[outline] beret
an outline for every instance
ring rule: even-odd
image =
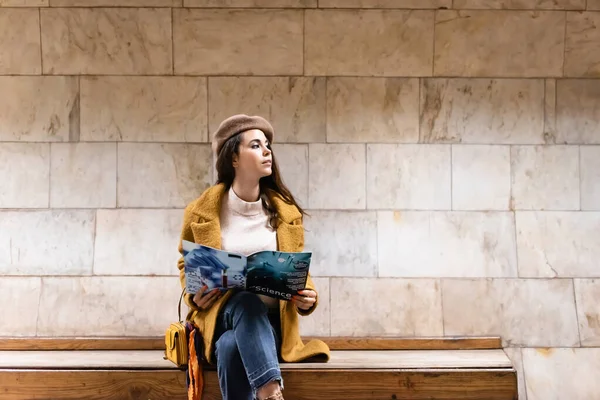
[[[213,134],[212,145],[213,152],[218,155],[226,141],[237,134],[248,130],[257,129],[261,130],[265,135],[269,142],[272,143],[274,138],[274,130],[271,124],[265,119],[259,116],[250,116],[243,114],[236,114],[222,121],[215,133]]]

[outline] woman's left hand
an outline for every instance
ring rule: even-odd
[[[316,302],[317,293],[312,290],[300,290],[297,295],[292,296],[292,302],[299,308],[303,310],[307,310],[311,308]]]

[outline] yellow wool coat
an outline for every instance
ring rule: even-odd
[[[200,197],[189,204],[185,209],[181,239],[220,249],[221,245],[220,212],[222,200],[227,191],[224,184],[218,184],[207,189]],[[303,316],[311,314],[318,305],[318,295],[317,302],[307,311],[299,309],[291,302],[280,300],[279,304],[282,340],[281,349],[281,356],[285,362],[297,362],[311,358],[328,361],[330,356],[329,348],[325,343],[319,340],[312,340],[306,343],[302,342],[299,332],[299,314]],[[271,200],[277,210],[281,221],[276,231],[278,251],[295,252],[302,251],[304,246],[304,229],[302,223],[302,216],[295,206],[287,204],[280,197],[276,197]],[[215,363],[212,356],[214,334],[218,313],[231,296],[232,292],[228,291],[207,310],[200,310],[192,300],[193,294],[185,294],[184,298],[190,309],[186,320],[193,321],[202,333],[205,359],[210,363]],[[182,255],[178,262],[178,266],[182,288],[185,287],[184,264]],[[306,287],[316,291],[312,280],[309,274]],[[179,250],[182,254],[182,245],[180,240]]]

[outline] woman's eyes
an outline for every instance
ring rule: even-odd
[[[251,147],[252,149],[256,149],[260,147],[258,144],[254,144]],[[272,145],[268,144],[265,146],[270,150],[271,150],[271,146]]]

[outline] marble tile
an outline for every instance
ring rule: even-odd
[[[562,279],[548,280],[544,279],[481,279],[477,280],[445,280],[442,284],[442,291],[445,335],[469,335],[477,336],[488,335],[501,336],[505,347],[512,346],[519,347],[523,346],[530,347],[579,346],[579,341],[572,280]]]
[[[120,210],[98,210],[97,216],[93,271],[95,275],[178,275],[177,262],[180,256],[177,248],[183,220],[183,210],[148,210],[122,209]],[[139,249],[145,243],[152,244],[146,248]]]
[[[309,208],[314,209],[364,209],[366,205],[366,155],[365,145],[357,144],[309,144]]]
[[[423,9],[452,8],[452,0],[319,0],[319,8],[388,8],[411,9]]]
[[[174,11],[174,26],[173,35],[176,45],[174,49],[175,74],[212,75],[301,75],[303,71],[303,12],[299,10],[231,10],[223,9],[207,10],[182,9]]]
[[[182,0],[50,0],[50,6],[57,7],[182,7]]]
[[[511,148],[512,202],[514,209],[521,210],[580,210],[579,170],[579,150],[577,146],[516,146]]]
[[[0,0],[0,7],[43,7],[48,6],[49,0]]]
[[[406,78],[334,78],[328,78],[327,87],[327,142],[382,142],[417,143],[419,135],[419,79]]]
[[[592,10],[600,11],[600,0],[587,0],[587,10],[593,11]]]
[[[377,231],[378,243],[379,277],[517,277],[517,264],[514,221],[511,212],[457,212],[379,211],[378,216]]]
[[[162,336],[168,325],[177,319],[177,305],[181,291],[178,277],[75,277],[73,278],[44,278],[38,321],[38,335],[43,336]],[[188,310],[182,307],[182,315]]]
[[[396,10],[307,10],[305,20],[305,75],[400,76],[428,76],[432,73],[433,39],[433,28],[434,12],[423,10],[412,11]]]
[[[441,336],[443,332],[442,324],[441,291],[439,282],[433,279],[429,280],[391,279],[382,280],[374,278],[331,278],[331,330],[332,336]],[[388,295],[388,301],[381,301],[382,295]]]
[[[41,10],[43,74],[118,75],[122,74],[139,75],[172,74],[171,10],[164,8],[50,8]]]
[[[508,210],[512,207],[510,203],[511,183],[510,160],[510,150],[509,146],[485,145],[452,145],[452,210]]]
[[[544,113],[544,143],[548,144],[552,144],[556,143],[557,131],[556,123],[557,99],[557,79],[545,79],[545,90]]]
[[[88,141],[207,142],[207,89],[206,78],[195,77],[85,77],[81,79],[81,139]]]
[[[565,13],[542,11],[531,12],[515,11],[467,11],[439,10],[436,14],[434,70],[435,76],[456,76],[533,77],[562,76],[564,40]]]
[[[504,351],[510,359],[513,366],[517,371],[518,395],[518,400],[527,400],[527,396],[526,389],[524,371],[523,362],[521,348],[503,348]]]
[[[50,205],[53,208],[85,208],[116,207],[117,165],[117,151],[115,143],[56,143],[51,145]]]
[[[421,91],[420,142],[431,143],[517,144],[531,144],[544,143],[543,131],[544,127],[544,81],[540,79],[437,79],[422,79]]]
[[[600,347],[600,309],[597,304],[600,304],[600,279],[574,279],[575,288],[576,302],[579,324],[580,337],[582,346]]]
[[[184,0],[184,7],[191,7],[224,8],[230,7],[234,8],[238,7],[243,8],[313,8],[317,6],[318,0]]]
[[[0,182],[2,182],[2,190],[0,190],[0,208],[46,208],[49,204],[49,189],[50,151],[48,144],[34,143],[0,143]]]
[[[326,110],[326,78],[311,77],[209,77],[209,130],[211,134],[217,130],[220,123],[225,119],[234,114],[260,115],[270,121],[275,131],[275,143],[296,143],[325,142]]]
[[[117,201],[118,207],[152,207],[179,208],[183,207],[196,198],[211,184],[211,169],[212,161],[210,145],[162,144],[147,144],[119,143],[118,148],[118,170]]]
[[[0,275],[81,275],[90,274],[92,269],[95,211],[72,210],[52,210],[50,211],[8,211],[0,212],[0,242]]]
[[[600,271],[598,267],[598,260],[600,256],[600,245],[597,234],[600,230],[600,212],[524,212],[516,212],[517,239],[519,266],[519,276],[526,277],[600,277]]]
[[[567,17],[564,71],[564,76],[569,77],[600,77],[600,13],[594,12],[568,12]]]
[[[39,14],[37,9],[28,9],[9,8],[5,9],[0,9],[0,75],[17,75],[22,74],[39,75],[42,71],[42,67],[40,51],[40,27]],[[0,0],[0,7],[4,6]]]
[[[597,399],[600,390],[600,382],[597,377],[600,369],[600,348],[589,348],[585,349],[575,348],[548,349],[544,348],[534,349],[522,349],[525,372],[527,392],[527,400]]]
[[[0,319],[0,336],[36,336],[36,323],[38,316],[38,308],[41,292],[41,278],[37,277],[26,278],[18,277],[0,277],[0,302],[3,306],[2,315],[2,319]]]
[[[431,209],[442,210],[451,208],[451,147],[446,145],[411,145],[367,144],[367,208],[372,209],[392,208],[415,209]]]
[[[324,278],[312,277],[317,293],[318,293],[319,303],[316,310],[310,316],[299,316],[300,330],[300,334],[303,336],[330,336],[331,330],[330,289],[329,278]]]
[[[303,208],[308,206],[308,145],[284,144],[274,144],[272,149],[280,170],[280,174],[284,182],[296,200]]]
[[[7,96],[0,96],[0,120],[2,124],[0,131],[0,141],[21,141],[34,142],[41,141],[45,142],[68,141],[70,137],[77,138],[79,134],[79,97],[78,80],[74,77],[39,77],[29,76],[25,77],[7,76],[0,76],[0,87]]]
[[[581,185],[581,206],[582,210],[595,210],[600,211],[600,146],[582,146],[580,149]]]
[[[366,277],[377,277],[377,217],[375,212],[355,211],[316,211],[310,211],[310,216],[304,220],[305,234],[305,250],[313,252],[313,262],[311,266],[311,274],[318,276]]]
[[[553,10],[584,10],[585,6],[586,0],[500,0],[454,0],[453,9],[530,9]]]
[[[600,144],[600,126],[598,122],[600,119],[600,80],[590,79],[568,79],[568,80],[557,80],[556,128],[557,126],[556,142],[568,144]]]

